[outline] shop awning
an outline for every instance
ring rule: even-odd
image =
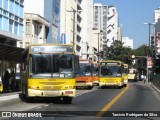
[[[26,49],[22,48],[15,47],[8,45],[4,44],[0,44],[0,60],[10,61],[17,62],[17,63],[21,62],[22,56],[22,52]]]

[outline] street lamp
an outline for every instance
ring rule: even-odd
[[[76,12],[81,12],[83,10],[78,10],[72,9],[74,10],[65,10],[68,12],[73,12],[73,48],[75,51],[75,16]]]
[[[148,44],[149,52],[147,58],[146,56],[147,63],[147,67],[146,65],[147,71],[147,76],[146,74],[147,80],[148,83],[149,79],[149,71],[150,71],[148,67],[148,58],[150,58],[150,52],[151,54],[150,45],[151,39],[150,41],[151,37],[150,33],[151,31],[151,26],[156,24],[154,23],[144,23],[144,25],[148,25],[149,27],[149,46]]]
[[[144,25],[148,25],[149,27],[149,49],[150,47],[150,36],[151,38],[150,34],[151,26],[156,24],[154,23],[144,23]]]

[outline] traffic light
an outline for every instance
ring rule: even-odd
[[[128,53],[128,60],[131,60],[132,58],[132,57],[131,53]]]

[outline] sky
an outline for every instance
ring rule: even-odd
[[[135,49],[139,47],[144,44],[148,44],[149,42],[149,27],[148,25],[144,25],[144,23],[153,23],[154,21],[154,10],[160,7],[160,0],[93,0],[95,4],[96,3],[102,3],[105,5],[113,5],[116,7],[119,17],[119,24],[122,24],[123,30],[122,36],[124,37],[128,37],[131,39],[133,39],[133,48]]]

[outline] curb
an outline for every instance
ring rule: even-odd
[[[153,88],[154,86],[154,90],[155,88],[158,92],[159,94],[160,92],[160,91],[156,86],[151,83],[150,84]]]

